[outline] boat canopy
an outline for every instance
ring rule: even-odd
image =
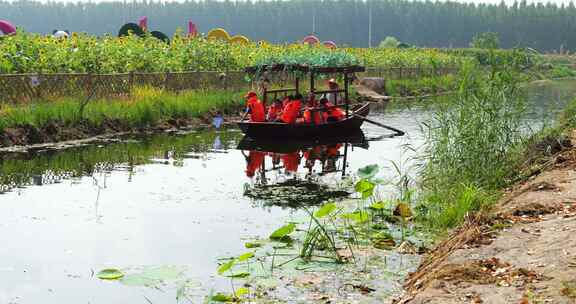
[[[265,72],[274,73],[293,72],[307,74],[307,73],[316,74],[347,74],[364,72],[366,67],[354,65],[350,66],[312,66],[297,64],[274,64],[272,65],[268,65],[252,66],[244,68],[244,72],[251,74],[260,74]]]

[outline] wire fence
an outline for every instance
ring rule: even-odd
[[[231,90],[236,91],[247,90],[253,87],[252,83],[245,76],[244,72],[234,71],[225,73],[219,72],[193,72],[139,73],[139,72],[111,74],[69,73],[65,74],[0,74],[0,103],[26,103],[34,100],[51,99],[72,96],[85,95],[92,95],[99,98],[120,97],[129,97],[134,87],[148,86],[174,92],[189,90]],[[386,79],[410,79],[450,74],[458,71],[458,67],[426,68],[408,68],[400,67],[398,68],[368,68],[358,77],[382,77]]]

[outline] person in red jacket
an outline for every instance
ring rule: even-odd
[[[245,97],[245,98],[247,102],[247,107],[246,111],[250,114],[250,121],[253,122],[264,122],[266,117],[265,116],[265,108],[261,101],[258,98],[256,93],[254,92],[249,92]]]
[[[282,112],[282,114],[280,118],[282,122],[286,123],[291,124],[295,123],[300,113],[301,107],[301,103],[302,95],[300,94],[295,95],[297,96],[292,97],[288,103],[287,103]]]
[[[283,104],[281,100],[280,99],[276,99],[273,104],[268,109],[267,117],[267,121],[276,121],[280,116],[283,108]]]
[[[308,100],[308,103],[303,114],[304,121],[306,124],[310,124],[317,125],[324,123],[324,118],[321,109],[320,110],[317,106],[316,108],[316,102],[314,98],[313,97]]]
[[[320,101],[324,114],[323,114],[325,122],[335,122],[341,120],[345,118],[346,114],[341,108],[335,106],[329,102],[327,98],[322,98]]]

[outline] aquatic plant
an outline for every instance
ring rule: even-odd
[[[526,107],[525,97],[519,89],[518,72],[515,65],[501,66],[493,63],[487,80],[480,76],[468,67],[464,71],[457,95],[453,98],[447,98],[437,104],[432,120],[425,127],[427,147],[423,155],[424,167],[421,177],[423,192],[421,208],[423,212],[422,218],[436,228],[443,229],[457,225],[468,212],[481,209],[493,202],[494,192],[509,184],[519,161],[516,151],[526,138],[522,131]]]

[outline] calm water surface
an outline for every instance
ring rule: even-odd
[[[185,272],[185,277],[198,287],[198,300],[212,290],[228,290],[229,282],[216,275],[217,259],[246,252],[243,243],[247,240],[265,236],[288,220],[297,218],[302,215],[298,209],[280,205],[272,199],[254,199],[245,194],[266,184],[275,185],[289,180],[310,178],[317,184],[334,190],[341,181],[346,151],[346,171],[354,173],[360,167],[376,163],[389,168],[382,170],[384,176],[394,174],[390,161],[402,163],[411,156],[403,147],[406,143],[416,147],[424,144],[419,125],[429,114],[423,106],[402,107],[395,106],[385,112],[375,109],[370,118],[406,130],[407,137],[380,138],[389,131],[365,123],[362,131],[369,140],[368,147],[330,145],[297,152],[303,159],[296,161],[297,171],[293,173],[294,160],[283,154],[262,154],[266,171],[264,180],[260,166],[251,174],[255,152],[236,150],[242,136],[238,131],[198,132],[181,135],[159,135],[56,152],[46,152],[35,155],[6,155],[0,163],[0,241],[0,303],[147,303],[176,303],[174,285],[155,288],[98,280],[93,273],[105,268],[135,269],[152,266],[173,266]],[[535,118],[554,111],[550,100],[560,104],[573,95],[574,82],[553,87],[543,86],[535,90]],[[313,158],[314,153],[325,161],[316,160],[312,169],[306,167],[306,157]]]

